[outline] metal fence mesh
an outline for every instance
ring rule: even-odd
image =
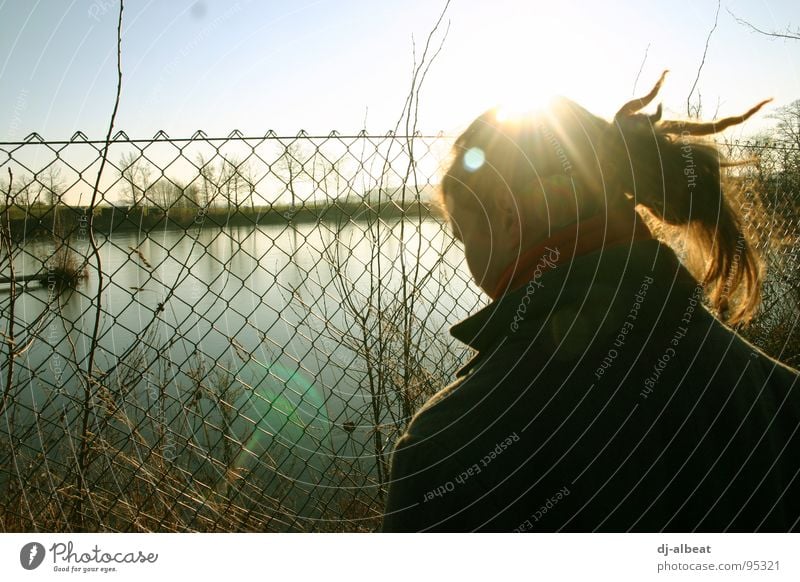
[[[162,132],[147,140],[131,140],[122,132],[112,140],[95,201],[92,197],[105,142],[90,141],[80,132],[65,142],[45,141],[35,134],[20,142],[0,144],[3,203],[2,295],[3,365],[0,374],[0,530],[192,531],[371,531],[379,524],[391,449],[411,413],[451,378],[467,352],[447,336],[447,327],[485,302],[472,284],[461,253],[435,210],[435,187],[452,140],[442,136],[280,136],[210,138],[199,132],[187,139],[172,139]],[[767,352],[798,365],[797,176],[786,161],[798,150],[749,143],[725,145],[733,160],[758,156],[759,163],[737,170],[743,204],[753,206],[746,219],[770,268],[763,313],[745,333]]]

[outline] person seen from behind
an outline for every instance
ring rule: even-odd
[[[797,372],[762,353],[728,326],[746,323],[758,310],[762,269],[741,220],[747,194],[723,176],[724,160],[715,146],[701,139],[752,117],[767,101],[741,115],[712,122],[662,120],[661,105],[652,115],[640,112],[657,96],[664,74],[648,95],[625,104],[610,123],[564,98],[542,110],[519,118],[495,108],[479,116],[455,142],[452,164],[441,181],[442,205],[456,238],[461,241],[470,273],[492,303],[452,328],[451,334],[476,352],[450,385],[438,392],[417,412],[394,448],[383,532],[445,531],[639,532],[783,532],[800,530],[800,403]],[[673,249],[655,234],[672,231]]]

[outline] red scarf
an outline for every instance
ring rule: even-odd
[[[547,267],[552,268],[561,263],[593,251],[623,243],[652,238],[651,233],[633,208],[627,206],[606,211],[580,222],[571,224],[557,231],[551,236],[523,253],[506,268],[490,298],[496,300],[506,293],[515,290],[531,280],[538,269],[541,273],[543,259]]]

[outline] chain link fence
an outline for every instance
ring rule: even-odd
[[[3,365],[0,371],[0,528],[4,531],[373,531],[381,520],[390,451],[412,413],[451,378],[468,353],[447,334],[449,326],[484,304],[436,207],[436,185],[453,140],[443,136],[308,135],[210,138],[200,132],[184,140],[161,134],[139,141],[119,132],[108,146],[107,163],[95,190],[105,144],[78,133],[64,142],[46,141],[34,134],[22,142],[0,144],[3,202],[2,296]],[[758,163],[735,170],[749,224],[770,268],[762,315],[744,333],[768,352],[796,366],[800,352],[796,330],[800,281],[797,263],[797,175],[775,145],[726,144],[731,159],[758,158]]]

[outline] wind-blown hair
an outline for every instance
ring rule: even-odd
[[[539,218],[546,221],[582,220],[605,210],[625,204],[647,208],[660,222],[681,227],[690,267],[704,287],[710,306],[731,324],[747,320],[754,314],[760,300],[761,265],[742,225],[740,214],[726,196],[721,168],[730,165],[712,143],[701,139],[748,119],[770,100],[761,102],[741,116],[706,123],[702,122],[662,120],[661,104],[651,116],[639,112],[656,97],[666,75],[666,71],[648,94],[624,104],[611,123],[594,115],[568,99],[558,99],[543,111],[517,119],[505,119],[497,108],[480,115],[454,143],[455,159],[442,180],[442,193],[454,204],[491,204],[492,195],[502,188],[518,198],[534,194],[543,197],[548,212]],[[576,186],[576,205],[569,220],[550,212],[554,202],[543,185],[547,178],[559,174],[566,174]],[[464,158],[466,153],[477,148],[485,158],[485,166],[477,169]]]

